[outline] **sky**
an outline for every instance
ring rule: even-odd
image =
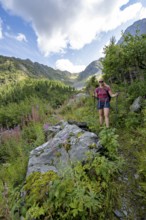
[[[0,0],[0,55],[14,57],[24,59],[29,59],[34,62],[38,62],[54,68],[54,69],[67,70],[74,73],[83,71],[91,62],[104,56],[103,49],[109,42],[111,37],[114,36],[118,42],[121,36],[121,32],[138,20],[146,18],[146,0]]]

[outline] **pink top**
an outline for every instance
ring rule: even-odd
[[[95,90],[96,95],[97,94],[98,99],[102,102],[109,101],[109,99],[108,92],[111,91],[110,87],[108,86],[103,87],[105,88],[99,87],[98,86]]]

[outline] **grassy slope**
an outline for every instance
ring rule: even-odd
[[[119,136],[119,150],[118,148],[119,156],[125,160],[120,172],[115,181],[115,185],[118,185],[118,203],[116,208],[115,206],[115,210],[118,210],[120,215],[123,215],[123,219],[133,220],[134,219],[142,219],[142,217],[145,217],[146,209],[141,196],[141,190],[140,183],[142,180],[139,171],[140,163],[144,163],[139,161],[140,156],[142,155],[146,145],[146,135],[145,137],[146,129],[146,123],[143,123],[146,117],[145,113],[145,103],[142,112],[139,112],[138,117],[142,115],[142,123],[140,118],[138,122],[133,123],[134,118],[133,115],[128,116],[129,109],[128,105],[125,100],[126,95],[125,93],[121,93],[116,103],[116,99],[112,99],[111,104],[111,112],[110,117],[111,127],[116,127],[116,132]],[[93,98],[89,98],[85,102],[84,100],[78,101],[73,101],[72,105],[62,107],[61,113],[63,114],[63,118],[67,119],[71,119],[79,121],[86,121],[90,127],[94,132],[98,134],[100,130],[98,116]],[[61,111],[59,110],[57,114]],[[117,219],[117,217],[114,218]]]
[[[133,220],[134,219],[141,219],[145,214],[146,210],[143,203],[141,199],[142,198],[138,196],[139,192],[139,190],[140,184],[139,186],[140,177],[138,172],[139,168],[138,169],[139,163],[138,159],[140,153],[141,155],[146,142],[146,137],[142,133],[146,130],[146,126],[142,128],[128,130],[118,129],[119,137],[119,141],[120,145],[119,150],[119,154],[124,158],[125,162],[123,167],[121,171],[121,174],[118,179],[118,183],[120,186],[119,196],[121,204],[120,205],[125,214],[125,219]]]
[[[119,155],[124,158],[125,163],[122,168],[120,173],[115,180],[115,188],[118,184],[118,195],[117,193],[118,203],[116,209],[125,214],[123,219],[127,219],[131,220],[135,219],[139,219],[144,216],[145,210],[143,205],[143,201],[141,200],[141,196],[138,195],[140,191],[140,176],[138,179],[139,166],[140,164],[138,160],[144,149],[146,141],[145,134],[146,128],[146,124],[140,121],[133,123],[133,116],[127,114],[128,105],[125,101],[125,93],[121,94],[118,100],[118,114],[116,114],[116,99],[112,99],[112,108],[110,116],[111,124],[112,128],[116,126],[116,132],[119,136],[119,141],[120,145],[119,150]],[[79,121],[86,121],[92,131],[98,134],[100,130],[98,118],[98,115],[95,108],[95,104],[93,98],[89,97],[85,99],[80,99],[72,98],[69,102],[67,101],[63,106],[52,113],[52,116],[50,115],[47,122],[54,123],[62,119],[66,120],[71,119]],[[146,115],[143,110],[142,117],[144,118]],[[30,133],[27,133],[27,127],[26,129],[26,135]],[[113,218],[108,220],[114,220],[114,216]]]

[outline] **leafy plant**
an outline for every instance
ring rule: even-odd
[[[105,150],[104,154],[108,157],[113,160],[118,159],[117,148],[118,150],[119,145],[118,140],[118,136],[115,132],[116,130],[112,128],[105,128],[104,130],[103,128],[99,134],[100,142],[102,146],[103,146]]]
[[[88,158],[85,164],[80,163],[68,165],[59,175],[58,178],[53,172],[49,172],[45,174],[36,173],[32,174],[28,177],[27,182],[24,188],[26,192],[26,205],[27,209],[26,214],[26,218],[33,219],[34,216],[33,211],[36,210],[35,214],[36,220],[41,216],[45,219],[83,219],[94,219],[98,217],[102,219],[112,214],[112,206],[114,203],[114,199],[116,195],[116,189],[110,193],[109,188],[113,183],[113,178],[116,172],[118,172],[118,168],[117,164],[111,161],[111,162],[103,156],[98,155],[96,156],[92,155],[88,155]],[[104,205],[104,210],[102,208]]]
[[[142,119],[141,115],[140,115],[137,113],[133,112],[129,112],[126,118],[125,122],[125,126],[128,128],[135,128],[139,125],[141,124],[141,119]]]

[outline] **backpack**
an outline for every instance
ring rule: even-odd
[[[104,89],[107,93],[109,99],[109,103],[111,101],[111,97],[108,91],[109,90]]]

